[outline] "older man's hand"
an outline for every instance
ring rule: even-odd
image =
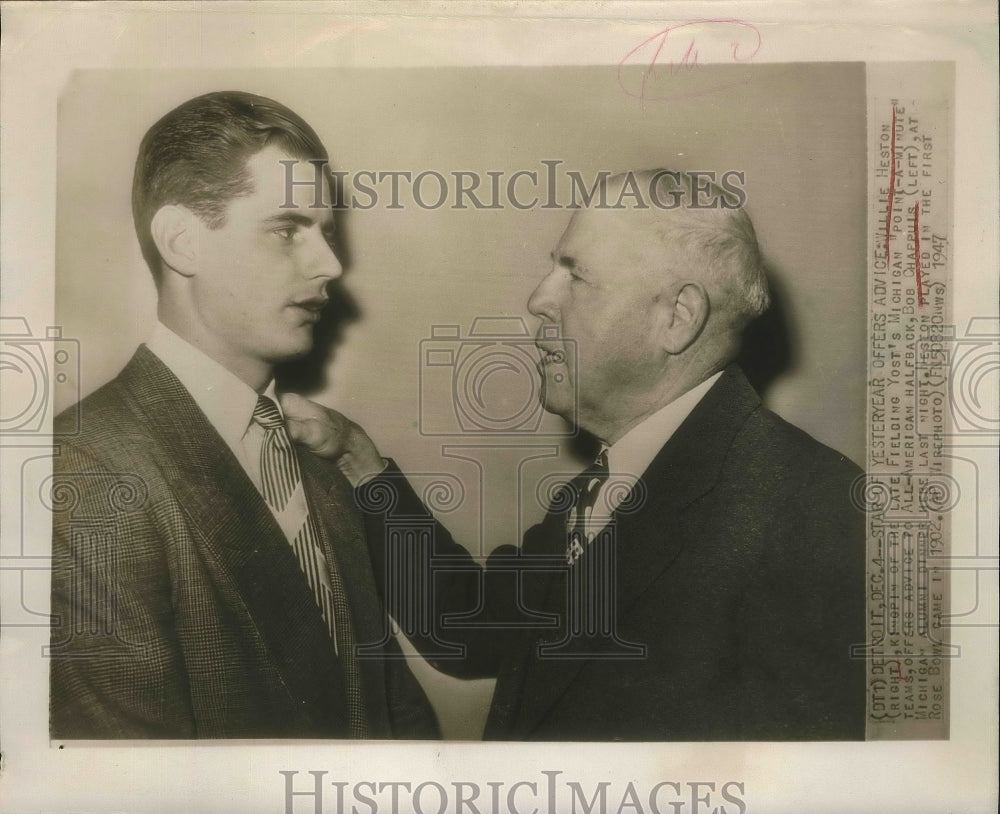
[[[296,394],[283,394],[280,399],[287,429],[292,439],[319,456],[334,460],[352,485],[356,486],[382,471],[386,463],[369,437],[361,427],[333,409],[324,407]]]

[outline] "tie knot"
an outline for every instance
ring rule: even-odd
[[[277,406],[271,398],[260,394],[253,412],[253,419],[266,430],[272,430],[281,429],[284,425],[281,414]]]
[[[607,449],[602,449],[594,463],[588,468],[587,472],[590,472],[606,480],[609,475],[609,469]]]
[[[592,464],[577,477],[586,482],[589,489],[589,483],[596,478],[602,482],[609,477],[609,468],[607,454],[607,450],[602,450],[593,464]]]
[[[591,498],[595,498],[600,486],[609,478],[609,469],[606,450],[602,450],[593,464],[573,479],[573,485],[577,494],[577,501],[591,505]]]

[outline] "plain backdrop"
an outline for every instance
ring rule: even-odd
[[[345,172],[490,172],[545,171],[543,160],[562,162],[557,172],[576,171],[589,180],[599,172],[658,167],[744,173],[747,202],[771,276],[776,308],[749,332],[746,364],[768,407],[861,464],[865,461],[866,235],[865,72],[861,63],[699,67],[691,92],[665,102],[643,101],[623,92],[616,69],[608,67],[225,71],[88,71],[76,73],[59,100],[56,317],[65,337],[80,340],[80,396],[112,378],[149,334],[155,317],[155,291],[134,236],[128,200],[137,145],[147,128],[176,104],[209,90],[242,89],[274,97],[310,121],[330,151],[332,168]],[[456,210],[450,207],[388,209],[385,195],[373,209],[346,211],[339,216],[346,272],[314,354],[285,373],[283,383],[354,417],[436,503],[456,537],[477,555],[514,540],[544,512],[538,484],[581,468],[579,450],[560,419],[544,415],[536,433],[469,432],[452,410],[457,397],[468,408],[466,380],[453,371],[489,373],[488,365],[462,364],[485,347],[496,359],[521,360],[518,340],[489,344],[468,336],[477,317],[520,318],[531,333],[537,325],[524,304],[550,265],[549,254],[570,218],[567,209]],[[449,680],[416,659],[413,665],[438,710],[447,737],[478,738],[492,688],[491,683]],[[514,363],[487,376],[483,397],[514,407],[532,395],[532,384]],[[428,349],[450,353],[455,364],[428,367]],[[443,339],[434,326],[458,326]],[[424,198],[433,198],[437,185],[428,181]],[[641,67],[624,77],[634,83]]]

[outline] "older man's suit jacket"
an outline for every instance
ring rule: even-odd
[[[487,738],[555,740],[812,740],[864,738],[865,711],[864,662],[850,657],[851,645],[864,642],[864,515],[850,501],[858,467],[765,409],[736,366],[729,368],[660,451],[610,527],[588,549],[578,564],[614,562],[614,636],[566,634],[572,611],[567,566],[554,566],[566,549],[566,514],[553,511],[526,533],[520,550],[505,546],[493,554],[482,573],[440,524],[432,529],[434,593],[425,598],[437,611],[433,631],[421,632],[419,620],[406,615],[420,604],[398,591],[386,593],[391,610],[420,649],[433,654],[436,668],[465,677],[497,676],[497,684],[485,732]],[[385,586],[405,578],[406,540],[378,530],[420,526],[429,515],[396,469],[392,468],[358,492],[371,529],[369,541],[384,540],[372,556]],[[445,641],[465,647],[464,657],[440,657]]]
[[[53,553],[50,733],[56,738],[220,738],[347,737],[349,730],[344,680],[327,629],[288,542],[245,471],[175,376],[143,345],[116,379],[81,402],[82,431],[58,447],[53,490]],[[350,487],[335,467],[308,454],[299,454],[303,479],[328,560],[338,565],[347,594],[357,643],[378,641],[386,623]],[[360,663],[363,697],[372,737],[434,737],[437,732],[432,710],[391,640]]]

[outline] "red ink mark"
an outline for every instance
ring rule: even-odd
[[[924,307],[922,275],[922,270],[920,258],[919,223],[919,200],[914,206],[913,229],[915,264],[915,281],[918,307]]]
[[[692,38],[686,51],[681,61],[682,66],[683,65],[689,66],[689,69],[694,68],[698,62],[698,53],[695,47],[695,40]],[[673,73],[676,70],[672,64],[671,68]]]
[[[893,675],[893,677],[900,681],[909,682],[913,682],[913,676],[908,676],[904,677],[902,672],[901,663],[900,659],[893,662],[886,662],[889,664],[895,664],[895,672]]]
[[[664,95],[651,95],[648,87],[656,78],[656,68],[664,64],[668,66],[668,79],[674,76],[683,68],[689,73],[702,64],[699,60],[698,32],[675,33],[694,26],[708,27],[710,31],[718,31],[721,26],[733,26],[738,34],[728,41],[732,51],[716,61],[723,62],[727,59],[735,63],[751,62],[760,51],[762,40],[759,30],[753,25],[738,19],[702,19],[670,26],[651,36],[629,51],[619,63],[618,80],[620,87],[629,95],[644,101],[665,101],[682,98],[690,98],[746,84],[746,80],[715,85],[693,91],[679,92],[675,89]],[[627,87],[623,71],[627,64],[646,64],[638,88]],[[749,36],[746,55],[741,54],[740,36]],[[714,44],[703,40],[701,44],[703,48]],[[685,50],[684,33],[690,37]],[[671,55],[680,55],[675,59]]]
[[[891,216],[892,217],[897,170],[896,161],[896,109],[894,104],[893,106],[891,137],[891,141],[890,178],[885,225],[885,243],[886,263],[888,267],[891,263],[890,244]]]

